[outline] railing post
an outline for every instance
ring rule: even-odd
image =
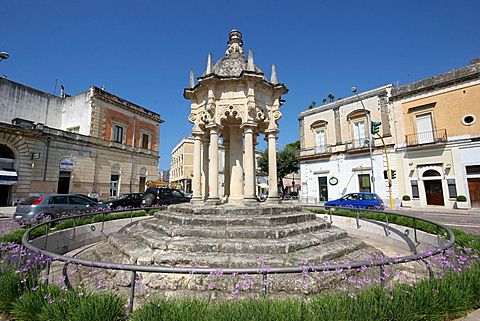
[[[50,226],[50,224],[46,224],[46,230],[44,242],[44,246],[43,249],[46,250],[47,248],[48,238]]]
[[[131,285],[130,298],[129,309],[129,313],[132,313],[133,311],[133,307],[135,291],[136,272],[137,271],[132,271],[131,282],[130,287]]]
[[[262,281],[263,286],[262,293],[265,298],[267,294],[267,272],[265,271],[264,270],[262,274],[263,276],[263,283]]]
[[[386,231],[386,236],[389,236],[390,235],[389,224],[388,213],[384,213],[386,214],[386,226],[385,233]]]
[[[385,283],[384,270],[384,265],[380,265],[380,283],[382,288],[385,287]]]
[[[73,233],[71,238],[69,239],[72,240],[75,238],[76,230],[76,217],[72,218],[74,219],[73,226]]]

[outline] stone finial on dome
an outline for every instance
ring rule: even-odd
[[[276,65],[274,64],[272,64],[271,80],[270,82],[274,84],[277,84],[278,83],[276,69]]]
[[[189,84],[189,88],[193,88],[195,86],[194,71],[193,69],[190,69],[190,75]]]
[[[247,71],[255,71],[255,67],[254,62],[253,53],[252,49],[249,49],[248,59],[247,64]]]
[[[243,47],[242,35],[238,30],[234,29],[229,33],[229,35],[228,48],[226,51],[226,56],[229,57],[236,58],[234,57],[239,57],[244,58],[245,54]]]
[[[207,74],[207,75],[212,73],[213,71],[213,70],[212,53],[209,53],[207,62],[207,66],[205,74]]]

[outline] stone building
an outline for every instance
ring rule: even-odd
[[[0,166],[3,170],[0,174],[0,192],[2,204],[10,204],[17,200],[33,194],[72,193],[88,194],[102,200],[115,197],[122,193],[144,191],[146,180],[158,178],[159,129],[162,122],[160,115],[93,86],[86,92],[73,96],[64,95],[63,90],[60,96],[51,95],[6,79],[0,79]],[[13,173],[14,179],[7,179],[3,173]]]
[[[463,207],[480,207],[480,89],[480,59],[472,61],[471,65],[393,89],[390,98],[395,117],[399,121],[395,128],[399,141],[397,148],[399,169],[403,174],[399,182],[399,191],[401,195],[408,195],[412,198],[413,206],[443,206],[448,208]],[[458,195],[467,196],[467,202],[460,204],[455,200]]]
[[[383,172],[387,167],[387,157],[389,162],[389,167],[395,170],[395,143],[393,129],[393,120],[389,114],[388,96],[394,85],[387,85],[375,89],[306,110],[299,114],[300,134],[301,149],[297,152],[301,171],[301,196],[304,201],[311,202],[325,201],[338,198],[349,192],[375,192],[383,198],[388,200],[392,194],[392,201],[398,202],[396,179],[390,180],[384,178]],[[370,122],[381,122],[378,135],[371,135]]]

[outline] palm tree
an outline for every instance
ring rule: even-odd
[[[323,98],[323,103],[325,104],[327,102],[327,98]]]
[[[335,97],[331,92],[330,94],[329,92],[328,97],[330,100],[330,102],[333,102],[335,98]]]

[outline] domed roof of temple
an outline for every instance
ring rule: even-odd
[[[219,59],[213,67],[210,54],[206,72],[201,77],[214,73],[213,74],[224,77],[239,77],[243,71],[247,71],[256,73],[263,74],[262,70],[253,63],[253,54],[251,49],[249,50],[248,61],[245,57],[245,52],[243,48],[242,34],[238,30],[234,29],[229,33],[228,49],[226,51],[226,56]]]

